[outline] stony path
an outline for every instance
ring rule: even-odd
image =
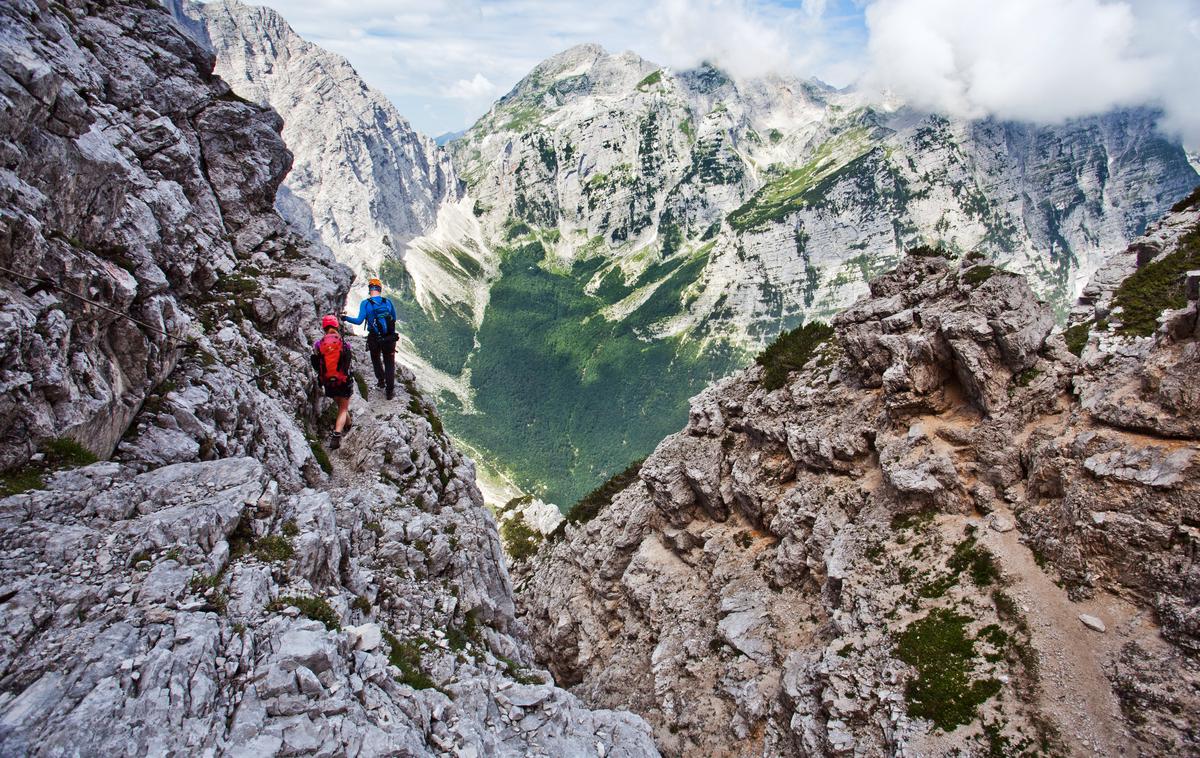
[[[1031,551],[1019,541],[1019,532],[1015,529],[1001,533],[988,528],[980,541],[994,553],[1011,583],[1009,592],[1018,602],[1028,621],[1040,665],[1042,712],[1050,714],[1063,737],[1064,744],[1074,755],[1136,756],[1137,750],[1130,736],[1121,726],[1123,722],[1117,701],[1105,673],[1108,662],[1131,637],[1141,638],[1153,634],[1151,626],[1136,607],[1115,596],[1100,592],[1091,600],[1073,603],[1066,594],[1036,562]],[[1089,614],[1102,620],[1108,629],[1104,634],[1088,628],[1078,619],[1080,614]],[[1012,523],[1011,514],[1001,511],[1001,515]]]

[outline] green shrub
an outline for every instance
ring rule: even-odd
[[[1120,308],[1121,334],[1140,336],[1148,336],[1154,333],[1158,319],[1164,310],[1182,308],[1187,304],[1186,285],[1184,278],[1187,271],[1200,268],[1200,226],[1183,237],[1175,251],[1138,269],[1121,283],[1114,294],[1113,305]]]
[[[620,472],[612,476],[605,482],[587,494],[569,510],[563,523],[584,523],[591,520],[604,508],[610,505],[614,496],[636,482],[645,458],[633,462]]]
[[[383,630],[382,635],[389,648],[389,662],[402,672],[396,680],[417,690],[434,688],[434,681],[422,670],[422,656],[418,641],[408,640],[401,642],[392,634]]]
[[[972,286],[976,286],[991,278],[995,274],[1001,270],[991,265],[978,265],[967,269],[963,275],[963,280],[968,284]]]
[[[764,388],[770,391],[783,387],[790,372],[800,370],[812,356],[816,349],[830,338],[834,333],[833,328],[822,322],[810,322],[790,331],[782,333],[762,352],[756,358],[756,363],[765,369],[762,382]]]
[[[364,596],[357,596],[351,605],[352,609],[357,610],[364,614],[369,614],[372,609],[372,603]]]
[[[972,662],[977,658],[973,640],[965,631],[970,618],[942,608],[937,608],[921,619],[910,624],[898,638],[895,650],[896,657],[917,669],[917,676],[905,686],[905,695],[910,716],[930,719],[939,729],[950,731],[973,720],[979,705],[1000,691],[1000,682],[994,679],[971,681]]]
[[[542,536],[527,524],[522,513],[518,512],[503,522],[500,528],[500,534],[504,544],[506,553],[515,561],[521,561],[536,553],[539,545],[542,541]]]
[[[267,609],[273,612],[277,612],[292,606],[297,607],[306,618],[322,622],[329,631],[340,631],[340,618],[329,603],[322,598],[316,598],[296,596],[282,596],[270,602]]]

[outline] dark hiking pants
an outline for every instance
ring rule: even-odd
[[[371,359],[374,373],[378,384],[383,385],[389,395],[394,391],[395,355],[396,339],[381,339],[373,335],[368,335],[367,344]]]

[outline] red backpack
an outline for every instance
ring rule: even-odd
[[[320,355],[319,370],[320,379],[324,383],[344,384],[350,379],[347,372],[348,366],[349,351],[344,349],[345,344],[339,335],[331,332],[325,335],[317,344],[317,351]]]

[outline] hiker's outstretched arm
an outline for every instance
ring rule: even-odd
[[[367,314],[367,303],[365,300],[360,303],[360,309],[357,317],[346,315],[341,316],[342,320],[357,325],[362,324],[366,318]]]

